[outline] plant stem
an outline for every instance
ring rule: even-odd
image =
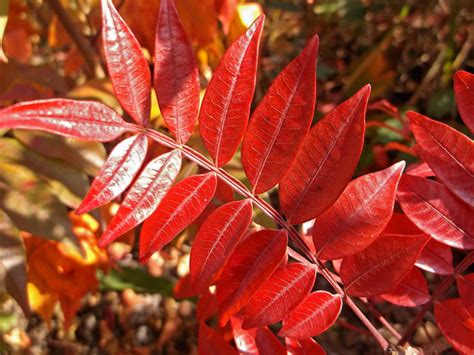
[[[239,194],[249,199],[266,214],[282,227],[286,229],[291,240],[295,243],[306,258],[312,263],[316,264],[320,272],[323,276],[343,299],[361,321],[368,329],[380,345],[384,350],[388,348],[389,343],[372,324],[354,302],[343,290],[332,276],[330,272],[323,263],[314,256],[305,242],[295,228],[286,221],[273,207],[260,197],[254,194],[241,182],[224,170],[215,166],[203,155],[189,146],[179,144],[169,137],[157,131],[149,129],[145,132],[150,138],[163,145],[173,149],[178,149],[189,159],[207,170],[215,172],[218,178],[226,183]],[[290,248],[288,248],[289,254],[297,260],[300,261],[304,260],[302,256]],[[135,126],[134,130],[138,133],[144,132],[142,127]]]

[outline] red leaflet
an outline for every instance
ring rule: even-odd
[[[135,227],[149,216],[156,208],[171,186],[179,171],[181,166],[181,153],[177,150],[172,152],[162,155],[149,162],[129,191],[116,214],[101,237],[98,243],[100,247],[104,247],[123,234]]]
[[[252,206],[250,200],[242,200],[228,203],[220,207],[209,215],[209,216],[200,228],[198,233],[195,238],[191,251],[190,262],[190,272],[192,281],[196,289],[200,292],[209,286],[215,273],[222,267],[238,243],[250,224],[252,217]]]
[[[430,119],[414,112],[408,112],[407,115],[410,121],[410,126],[415,136],[419,148],[424,158],[440,180],[456,195],[470,205],[474,207],[474,142],[466,136],[447,125]]]
[[[199,106],[199,76],[192,47],[187,37],[174,5],[174,0],[161,0],[160,11],[157,23],[155,45],[154,78],[154,87],[162,114],[171,132],[177,139],[178,143],[186,143],[192,134],[197,118]]]
[[[241,328],[241,320],[233,316],[230,320],[233,335],[237,350],[242,354],[251,355],[259,355],[259,351],[257,347],[256,341],[252,333],[256,333],[255,329],[250,331],[249,330],[245,330]]]
[[[344,258],[341,266],[340,275],[346,290],[349,294],[360,297],[367,297],[380,294],[386,292],[396,286],[408,273],[413,266],[421,251],[425,244],[429,241],[429,237],[425,235],[414,236],[386,235],[380,237],[366,249],[357,254]]]
[[[286,345],[288,353],[288,355],[326,355],[326,353],[322,347],[312,338],[308,337],[309,338],[301,339],[285,338]]]
[[[233,156],[244,134],[248,119],[255,86],[258,57],[259,43],[264,21],[263,14],[250,26],[248,30],[229,47],[212,77],[203,99],[199,118],[201,136],[206,147],[218,167],[225,165]]]
[[[474,249],[474,219],[472,218],[472,209],[452,195],[445,186],[435,181],[409,175],[403,175],[400,181],[397,195],[400,205],[405,213],[421,230],[440,242],[450,246],[462,249]]]
[[[454,88],[457,106],[462,119],[471,132],[474,133],[474,102],[472,98],[474,94],[474,75],[462,70],[458,70],[454,76]]]
[[[472,318],[474,318],[474,273],[466,275],[458,275],[456,278],[457,285],[461,300],[465,308]]]
[[[312,121],[316,99],[316,66],[319,38],[315,35],[300,55],[296,58],[279,74],[253,114],[242,145],[242,161],[245,172],[257,193],[265,192],[279,182],[291,164],[301,143],[309,128]]]
[[[389,291],[383,294],[379,295],[381,298],[393,304],[405,307],[415,307],[429,302],[431,298],[428,288],[427,282],[422,273],[415,266],[404,278],[399,284]]]
[[[407,166],[405,173],[421,177],[430,177],[435,176],[435,174],[426,162],[422,162],[420,163],[413,163]]]
[[[302,339],[318,335],[322,333],[330,327],[337,319],[342,308],[342,298],[338,295],[334,295],[325,291],[316,291],[311,294],[284,319],[283,326],[279,332],[279,336],[289,337],[298,339]]]
[[[190,280],[189,273],[179,279],[176,283],[173,289],[173,294],[176,299],[181,299],[190,298],[196,296],[196,294],[193,289]]]
[[[81,101],[65,99],[50,99],[48,100],[39,100],[22,103],[11,106],[0,111],[0,129],[9,129],[13,128],[34,129],[46,131],[64,136],[89,140],[102,141],[110,141],[131,130],[132,126],[124,121],[117,113],[108,107],[98,102],[90,101]]]
[[[260,286],[272,273],[277,267],[285,255],[287,243],[287,232],[283,230],[278,231],[274,230],[260,230],[247,237],[243,245],[235,250],[226,265],[226,270],[220,278],[217,284],[217,295],[219,306],[219,321],[221,325],[225,325],[229,318],[240,310],[247,302],[257,290]]]
[[[279,340],[274,334],[273,332],[266,327],[259,327],[256,331],[255,339],[257,346],[260,355],[286,355],[287,353],[285,348]]]
[[[198,349],[200,355],[213,354],[217,355],[221,354],[236,355],[238,354],[237,350],[230,345],[223,337],[223,336],[213,329],[208,327],[205,323],[201,321],[199,328]]]
[[[196,318],[201,321],[205,321],[215,314],[217,313],[217,299],[215,293],[211,293],[208,288],[200,294],[199,300],[196,307]]]
[[[452,252],[450,247],[437,241],[433,239],[429,239],[431,240],[426,244],[417,260],[415,265],[424,270],[433,273],[443,275],[451,275],[454,271],[452,264],[452,258],[453,260]]]
[[[147,150],[147,140],[146,135],[133,136],[124,140],[113,149],[99,174],[94,180],[92,185],[88,193],[76,211],[77,214],[82,214],[109,202],[115,198],[127,188],[139,170],[145,158]]]
[[[110,77],[113,84],[116,96],[122,106],[138,124],[145,126],[148,124],[151,99],[150,101],[151,78],[149,67],[138,42],[134,35],[116,10],[111,0],[102,0],[102,33],[104,48],[104,52]]]
[[[271,324],[279,321],[289,312],[308,296],[311,291],[315,281],[316,273],[316,269],[308,265],[297,263],[293,263],[278,269],[263,283],[244,308],[243,313],[244,320],[243,327],[246,329]]]
[[[434,312],[437,323],[443,334],[458,352],[462,354],[470,354],[474,353],[474,339],[473,335],[474,329],[474,318],[471,317],[464,307],[460,299],[458,298],[435,303]]]
[[[382,232],[392,216],[397,187],[405,162],[399,162],[384,170],[360,177],[350,182],[336,203],[332,206],[317,219],[313,229],[313,241],[317,252],[317,256],[325,260],[339,259],[348,255],[354,254],[364,249],[372,243]]]
[[[144,224],[140,236],[140,262],[144,262],[148,260],[150,256],[172,240],[175,236],[187,227],[205,208],[211,200],[215,192],[217,181],[216,177],[214,173],[206,173],[208,174],[195,175],[185,179],[176,184],[163,199],[156,210]]]
[[[297,224],[313,219],[330,207],[339,196],[351,178],[356,166],[362,150],[365,127],[365,114],[371,86],[367,85],[352,97],[337,107],[332,112],[321,119],[311,130],[304,140],[289,170],[280,183],[280,199],[281,205],[290,223]]]
[[[391,234],[412,235],[416,235],[424,233],[404,214],[399,212],[394,212],[389,222],[382,233],[383,234]]]

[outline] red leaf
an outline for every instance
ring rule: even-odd
[[[280,321],[285,315],[296,307],[311,291],[315,281],[316,273],[316,269],[308,265],[297,263],[292,263],[278,269],[263,283],[244,308],[243,313],[244,320],[243,327],[246,329],[271,324]]]
[[[474,318],[474,273],[466,275],[458,275],[456,278],[458,289],[460,296],[465,308],[472,318]]]
[[[196,307],[196,318],[201,321],[205,321],[217,313],[217,299],[215,293],[211,293],[208,289],[203,292],[200,295],[198,303]]]
[[[398,200],[403,210],[413,223],[424,232],[440,242],[450,246],[462,249],[474,249],[474,219],[472,218],[472,209],[452,195],[445,186],[435,181],[409,175],[403,175],[400,181],[397,194]]]
[[[415,266],[402,280],[399,284],[389,291],[383,294],[379,295],[381,298],[393,304],[405,307],[415,307],[429,302],[431,298],[428,288],[427,282],[422,273]]]
[[[186,178],[171,188],[169,192],[163,199],[156,210],[144,224],[140,236],[140,262],[145,262],[155,252],[159,250],[190,224],[205,208],[211,200],[215,192],[217,181],[214,173],[206,173],[208,174],[196,175]]]
[[[286,345],[288,353],[288,355],[326,355],[326,353],[322,347],[312,338],[308,337],[309,338],[301,339],[285,338]]]
[[[474,206],[474,142],[466,136],[447,125],[430,119],[422,115],[412,112],[408,112],[407,115],[410,121],[410,126],[415,136],[419,150],[424,158],[440,180],[456,195],[471,206]]]
[[[436,175],[425,161],[420,163],[413,163],[407,166],[405,173],[421,177],[432,177]]]
[[[177,299],[181,299],[190,298],[196,296],[196,293],[195,293],[190,281],[190,277],[189,273],[179,279],[176,283],[173,289],[173,296]],[[199,317],[197,319],[201,320]]]
[[[218,355],[222,354],[223,355],[237,355],[238,353],[236,349],[231,346],[228,342],[226,342],[222,335],[213,329],[208,327],[205,323],[201,321],[199,328],[198,349],[200,355],[206,355],[211,354]]]
[[[416,235],[424,233],[404,214],[399,212],[394,212],[389,222],[382,233],[383,234],[391,234],[412,235]]]
[[[255,86],[258,57],[259,43],[264,21],[263,14],[251,25],[247,31],[230,46],[213,75],[204,96],[199,116],[201,136],[206,147],[218,167],[225,165],[233,156],[242,138],[246,128]]]
[[[242,146],[242,161],[245,172],[257,193],[265,192],[278,183],[288,169],[296,154],[309,128],[312,121],[316,99],[316,64],[319,40],[316,34],[300,55],[296,58],[279,74],[253,114]]]
[[[285,255],[287,242],[287,233],[283,230],[278,231],[274,230],[260,230],[245,239],[245,243],[235,250],[227,263],[224,271],[217,284],[217,293],[219,313],[219,321],[221,325],[225,325],[229,318],[240,310],[247,302],[257,290],[260,286],[272,273],[277,267]]]
[[[330,113],[321,119],[311,130],[304,140],[289,170],[280,183],[280,199],[281,205],[290,223],[297,224],[310,220],[318,216],[333,204],[342,192],[352,176],[356,166],[362,150],[365,127],[365,114],[371,86],[367,85],[352,97],[337,107]]]
[[[233,316],[230,320],[233,335],[237,350],[242,354],[251,355],[259,355],[259,350],[257,347],[256,341],[252,333],[256,333],[255,330],[251,331],[242,329],[241,326],[241,320]]]
[[[274,334],[273,332],[266,327],[259,327],[256,331],[255,339],[257,346],[260,355],[286,355],[287,353],[285,348],[279,340]]]
[[[190,263],[190,272],[192,281],[195,286],[196,290],[202,291],[210,284],[215,273],[220,270],[238,243],[250,224],[252,217],[252,206],[250,200],[242,200],[228,203],[220,207],[211,214],[203,224],[196,236],[191,250]]]
[[[338,295],[334,295],[325,291],[316,291],[311,294],[283,320],[283,326],[279,332],[279,336],[289,337],[298,339],[302,339],[318,335],[325,331],[337,320],[342,308],[342,298]]]
[[[25,129],[37,129],[69,137],[99,141],[110,141],[118,137],[124,133],[132,130],[133,126],[127,123],[114,111],[108,107],[98,102],[90,101],[81,101],[65,99],[48,99],[21,103],[11,106],[0,111],[0,129],[22,128]]]
[[[150,102],[151,77],[148,64],[141,50],[139,43],[130,29],[115,8],[111,0],[102,0],[102,33],[104,48],[104,52],[110,77],[113,84],[115,93],[120,103],[123,107],[138,124],[145,126],[148,124],[150,109]]]
[[[462,70],[458,70],[454,76],[454,88],[457,106],[462,119],[471,132],[474,133],[474,103],[472,99],[474,95],[474,75]]]
[[[435,303],[434,311],[436,320],[440,329],[450,344],[461,354],[470,354],[474,353],[474,318],[471,317],[464,307],[460,299],[458,298]]]
[[[346,291],[352,295],[360,297],[366,297],[380,294],[386,292],[396,286],[408,273],[413,266],[421,251],[425,244],[429,241],[429,237],[425,235],[413,236],[385,235],[380,237],[366,249],[359,253],[344,258],[341,266],[340,275]]]
[[[154,73],[154,87],[159,105],[165,121],[173,135],[177,138],[178,143],[186,143],[191,135],[195,125],[199,108],[199,76],[192,47],[187,37],[182,24],[178,16],[173,0],[161,0],[160,11],[156,29]]]
[[[174,151],[162,155],[149,162],[129,191],[116,214],[111,221],[100,239],[98,243],[100,247],[104,247],[123,234],[135,227],[151,215],[170,188],[180,169],[181,165],[181,153],[178,151]]]
[[[318,218],[313,228],[313,241],[317,252],[317,256],[325,260],[339,259],[348,255],[354,254],[364,249],[372,243],[382,232],[392,216],[397,186],[406,162],[399,162],[384,170],[362,176],[350,182],[335,204],[331,207]]]
[[[124,191],[130,184],[142,165],[146,155],[147,149],[147,139],[145,134],[133,136],[126,139],[119,144],[113,149],[99,174],[94,180],[92,185],[88,193],[76,211],[77,214],[83,214],[102,205],[111,201]]]
[[[435,240],[431,239],[425,246],[422,251],[416,262],[416,266],[426,271],[437,274],[444,275],[449,275],[455,273],[452,264],[452,258],[453,260],[452,252],[450,247]]]

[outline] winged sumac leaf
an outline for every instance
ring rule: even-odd
[[[243,327],[246,329],[274,323],[279,321],[309,295],[313,287],[316,275],[316,268],[299,263],[292,263],[278,269],[263,283],[244,308],[243,313],[244,320]]]
[[[309,128],[312,121],[316,99],[316,63],[319,40],[316,34],[300,55],[296,58],[279,74],[253,114],[242,145],[242,163],[247,176],[258,194],[268,190],[279,182],[291,164],[301,143]]]
[[[325,355],[326,353],[322,347],[321,347],[313,338],[310,337],[303,339],[285,338],[285,341],[287,349],[288,355]]]
[[[421,152],[423,157],[435,173],[438,178],[456,195],[471,206],[474,206],[474,143],[471,139],[445,124],[430,119],[414,112],[408,112],[407,115],[409,119],[411,129],[415,136],[418,148]]]
[[[337,319],[342,308],[342,298],[338,295],[334,295],[325,291],[316,291],[311,294],[286,317],[283,321],[283,326],[279,332],[279,336],[299,339],[303,339],[321,334],[331,326]]]
[[[210,214],[199,230],[192,245],[190,260],[190,271],[191,279],[197,290],[202,291],[210,284],[215,273],[219,271],[238,243],[250,224],[252,216],[252,206],[250,200],[245,200],[231,202],[223,205]]]
[[[470,354],[474,353],[474,337],[472,336],[474,331],[474,318],[470,316],[459,298],[457,299],[451,299],[440,302],[436,302],[434,308],[435,317],[439,327],[446,338],[460,354]]]
[[[428,284],[421,271],[420,272],[415,266],[402,280],[397,286],[385,293],[378,295],[383,299],[393,304],[405,307],[415,307],[429,302],[431,298],[428,288]]]
[[[178,16],[173,0],[162,0],[156,30],[154,72],[154,87],[162,114],[170,130],[179,143],[186,143],[191,135],[196,122],[199,106],[199,76],[192,47],[187,37],[182,24]]]
[[[313,228],[313,240],[318,256],[325,260],[339,259],[348,255],[354,254],[364,249],[374,241],[384,229],[392,216],[398,182],[401,176],[405,163],[399,162],[384,170],[362,176],[350,182],[336,203],[332,206],[317,219]]]
[[[88,101],[81,101],[66,99],[50,99],[46,100],[31,101],[14,105],[0,111],[0,129],[22,128],[27,129],[37,129],[69,137],[99,141],[111,141],[126,132],[131,130],[132,126],[124,121],[117,113],[108,107],[98,102]]]
[[[456,278],[457,285],[460,296],[463,303],[470,316],[474,318],[474,273],[464,275],[458,275]]]
[[[247,302],[257,290],[260,286],[272,273],[279,265],[285,254],[287,242],[287,235],[286,231],[266,230],[260,230],[247,237],[242,245],[234,251],[226,265],[225,269],[217,284],[217,294],[219,314],[219,321],[221,325],[225,325],[230,317],[239,311]]]
[[[242,354],[255,355],[259,355],[259,350],[256,343],[255,337],[256,329],[250,330],[251,331],[242,329],[241,324],[241,319],[233,316],[230,320],[233,335],[237,350]]]
[[[263,14],[250,26],[248,30],[233,43],[226,52],[209,83],[201,106],[199,119],[200,123],[200,131],[204,144],[219,168],[232,158],[244,134],[246,128],[255,87],[259,45],[264,19]]]
[[[147,140],[146,135],[141,135],[133,136],[126,139],[119,144],[113,149],[99,174],[94,180],[92,185],[88,193],[76,211],[78,215],[89,211],[111,201],[127,188],[139,170],[145,158],[147,150]]]
[[[471,132],[474,133],[474,103],[472,99],[474,92],[474,74],[471,74],[465,71],[460,70],[455,73],[454,78],[454,88],[457,106],[462,119]]]
[[[431,240],[426,244],[416,262],[416,266],[426,271],[437,274],[444,275],[449,275],[455,273],[452,265],[453,255],[450,247],[437,241],[433,239],[429,239]]]
[[[330,113],[321,119],[311,130],[304,140],[289,170],[280,183],[280,199],[281,205],[290,223],[297,224],[315,218],[332,205],[342,192],[352,176],[360,156],[362,150],[365,128],[365,114],[371,86],[367,85],[348,100],[338,106]]]
[[[404,174],[400,181],[397,194],[398,200],[403,210],[413,223],[424,232],[440,242],[450,246],[462,249],[474,249],[474,219],[471,217],[473,212],[471,208],[451,194],[449,190],[443,185],[435,181]]]
[[[111,0],[102,0],[102,34],[104,46],[104,52],[110,77],[113,84],[116,96],[122,106],[138,124],[146,126],[149,120],[151,97],[150,98],[151,78],[149,67],[137,40],[132,32],[115,8]]]
[[[217,181],[215,173],[208,173],[206,174],[192,176],[185,179],[176,184],[163,199],[157,209],[143,225],[140,237],[140,262],[144,262],[155,252],[159,250],[168,243],[179,233],[187,227],[195,218],[199,216],[211,200],[215,192]]]
[[[413,266],[421,251],[425,244],[429,241],[429,237],[425,235],[412,236],[390,235],[385,235],[380,237],[367,248],[357,254],[349,256],[343,259],[340,272],[341,278],[347,292],[352,295],[360,297],[367,297],[380,294],[388,291],[397,285],[408,273]]]
[[[103,247],[110,243],[121,235],[132,229],[152,214],[168,191],[180,170],[181,164],[181,153],[178,151],[174,151],[162,155],[149,162],[130,189],[116,214],[111,221],[99,241],[99,246]]]
[[[236,355],[238,354],[237,350],[230,345],[224,338],[224,337],[215,330],[208,327],[205,323],[201,321],[199,326],[198,349],[200,355],[211,354],[216,354],[214,355],[223,354]]]
[[[259,327],[256,331],[255,341],[260,355],[286,355],[287,353],[285,348],[283,345],[271,330],[266,327]]]

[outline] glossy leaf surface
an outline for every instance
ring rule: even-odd
[[[392,216],[397,187],[405,162],[399,162],[384,170],[362,176],[350,182],[335,204],[331,207],[318,218],[313,228],[313,240],[318,256],[325,260],[339,259],[348,255],[354,254],[364,249],[372,243],[382,232]]]
[[[9,129],[13,128],[34,129],[45,131],[69,137],[91,140],[102,141],[110,141],[130,130],[131,126],[124,121],[117,113],[108,107],[100,103],[91,101],[81,101],[66,99],[50,99],[48,100],[41,100],[22,103],[11,106],[0,111],[0,129]]]
[[[211,200],[215,192],[217,181],[216,177],[214,173],[190,176],[172,187],[163,199],[157,209],[143,225],[140,237],[140,261],[145,262],[155,252],[159,250],[168,243],[179,233],[187,227],[195,218],[199,216]]]
[[[240,354],[241,353],[251,355],[259,355],[259,350],[257,347],[256,341],[254,337],[256,331],[255,329],[249,330],[242,329],[241,324],[241,319],[233,316],[230,320],[232,331],[236,347]]]
[[[223,205],[210,214],[199,230],[192,245],[190,260],[190,271],[191,279],[196,289],[201,291],[209,286],[215,273],[219,271],[233,251],[250,224],[252,216],[252,206],[249,200],[231,202]]]
[[[286,66],[274,81],[266,94],[252,115],[251,120],[242,145],[242,162],[246,174],[257,193],[265,192],[278,183],[288,169],[295,156],[298,149],[312,122],[316,100],[316,63],[319,41],[316,34],[299,56]]]
[[[426,271],[437,274],[444,275],[451,275],[454,271],[452,264],[453,262],[453,257],[452,252],[450,247],[437,241],[434,239],[430,239],[430,241],[426,244],[416,262],[416,266]]]
[[[474,133],[474,103],[473,99],[474,93],[474,75],[462,70],[460,70],[455,73],[454,78],[454,88],[457,106],[462,119],[471,132]]]
[[[341,297],[325,291],[316,291],[311,294],[286,317],[283,322],[283,326],[279,332],[279,336],[290,337],[298,339],[302,339],[318,335],[322,333],[330,327],[337,319],[341,311],[343,302]]]
[[[451,194],[449,190],[443,185],[432,180],[409,175],[403,175],[400,181],[397,194],[398,200],[404,212],[418,228],[440,242],[450,246],[462,249],[474,249],[474,219],[472,218],[473,209],[468,206]]]
[[[224,338],[224,337],[215,330],[207,326],[204,322],[200,322],[199,330],[198,347],[199,353],[200,355],[211,354],[219,355],[222,354],[237,355],[238,353]]]
[[[279,265],[285,254],[287,242],[287,235],[286,231],[266,230],[261,230],[252,234],[246,238],[241,248],[237,248],[231,256],[226,265],[226,270],[220,278],[217,284],[217,292],[219,315],[219,321],[221,325],[225,325],[229,318],[240,310],[248,301],[261,285],[272,273]]]
[[[465,309],[460,298],[456,299],[451,299],[435,303],[434,312],[437,323],[446,339],[447,339],[460,354],[470,354],[474,353],[474,337],[472,336],[474,331],[474,320]]]
[[[312,338],[308,337],[309,338],[301,339],[285,338],[285,341],[287,349],[288,355],[325,355],[326,353],[322,347]]]
[[[233,156],[244,134],[246,128],[255,87],[259,45],[264,19],[263,14],[250,26],[248,30],[229,47],[209,83],[201,106],[199,119],[201,136],[206,147],[218,167],[225,165]]]
[[[260,355],[286,355],[287,353],[285,348],[283,345],[270,329],[266,327],[259,327],[256,331],[255,339],[257,346]]]
[[[469,205],[474,206],[474,143],[471,139],[445,124],[430,119],[422,115],[412,112],[407,113],[410,123],[410,127],[415,136],[417,142],[417,146],[421,151],[422,155],[436,175],[452,192]]]
[[[357,254],[344,258],[341,267],[340,275],[346,291],[352,295],[360,297],[367,297],[380,294],[388,291],[401,282],[411,269],[425,244],[429,241],[429,237],[424,235],[414,236],[386,235],[379,238],[367,248]]]
[[[456,281],[461,300],[464,306],[470,315],[470,316],[474,318],[474,272],[466,275],[459,275],[456,277]]]
[[[142,222],[153,213],[170,188],[180,169],[181,165],[181,153],[178,151],[174,151],[162,155],[149,162],[130,189],[116,214],[110,222],[106,230],[99,241],[99,246],[104,247],[120,236],[133,228]]]
[[[194,128],[198,114],[199,104],[199,76],[192,47],[188,39],[177,13],[173,0],[162,0],[156,30],[154,72],[154,87],[162,114],[171,132],[177,139],[178,143],[186,143],[190,137]]]
[[[289,170],[280,183],[280,200],[282,208],[291,224],[301,223],[317,217],[332,205],[342,192],[351,178],[361,154],[365,129],[365,114],[371,87],[367,85],[352,97],[338,106],[330,113],[321,119],[311,130],[304,140]]]
[[[145,135],[140,135],[127,138],[115,147],[110,154],[99,174],[94,180],[92,185],[88,193],[76,211],[77,215],[87,212],[113,200],[128,187],[139,170],[145,158],[147,150],[147,139]]]
[[[102,33],[104,52],[108,70],[111,80],[113,84],[116,96],[122,106],[138,124],[145,126],[148,124],[151,100],[150,101],[151,78],[149,67],[137,40],[132,32],[115,8],[111,0],[102,0]]]
[[[292,263],[278,269],[263,283],[244,308],[243,311],[244,322],[243,326],[245,329],[271,324],[279,321],[309,295],[315,282],[316,273],[316,269],[310,266],[299,263]]]
[[[421,271],[414,267],[410,271],[402,280],[399,284],[389,291],[380,295],[381,298],[393,304],[405,307],[415,307],[429,302],[431,298],[428,288],[428,284]]]

